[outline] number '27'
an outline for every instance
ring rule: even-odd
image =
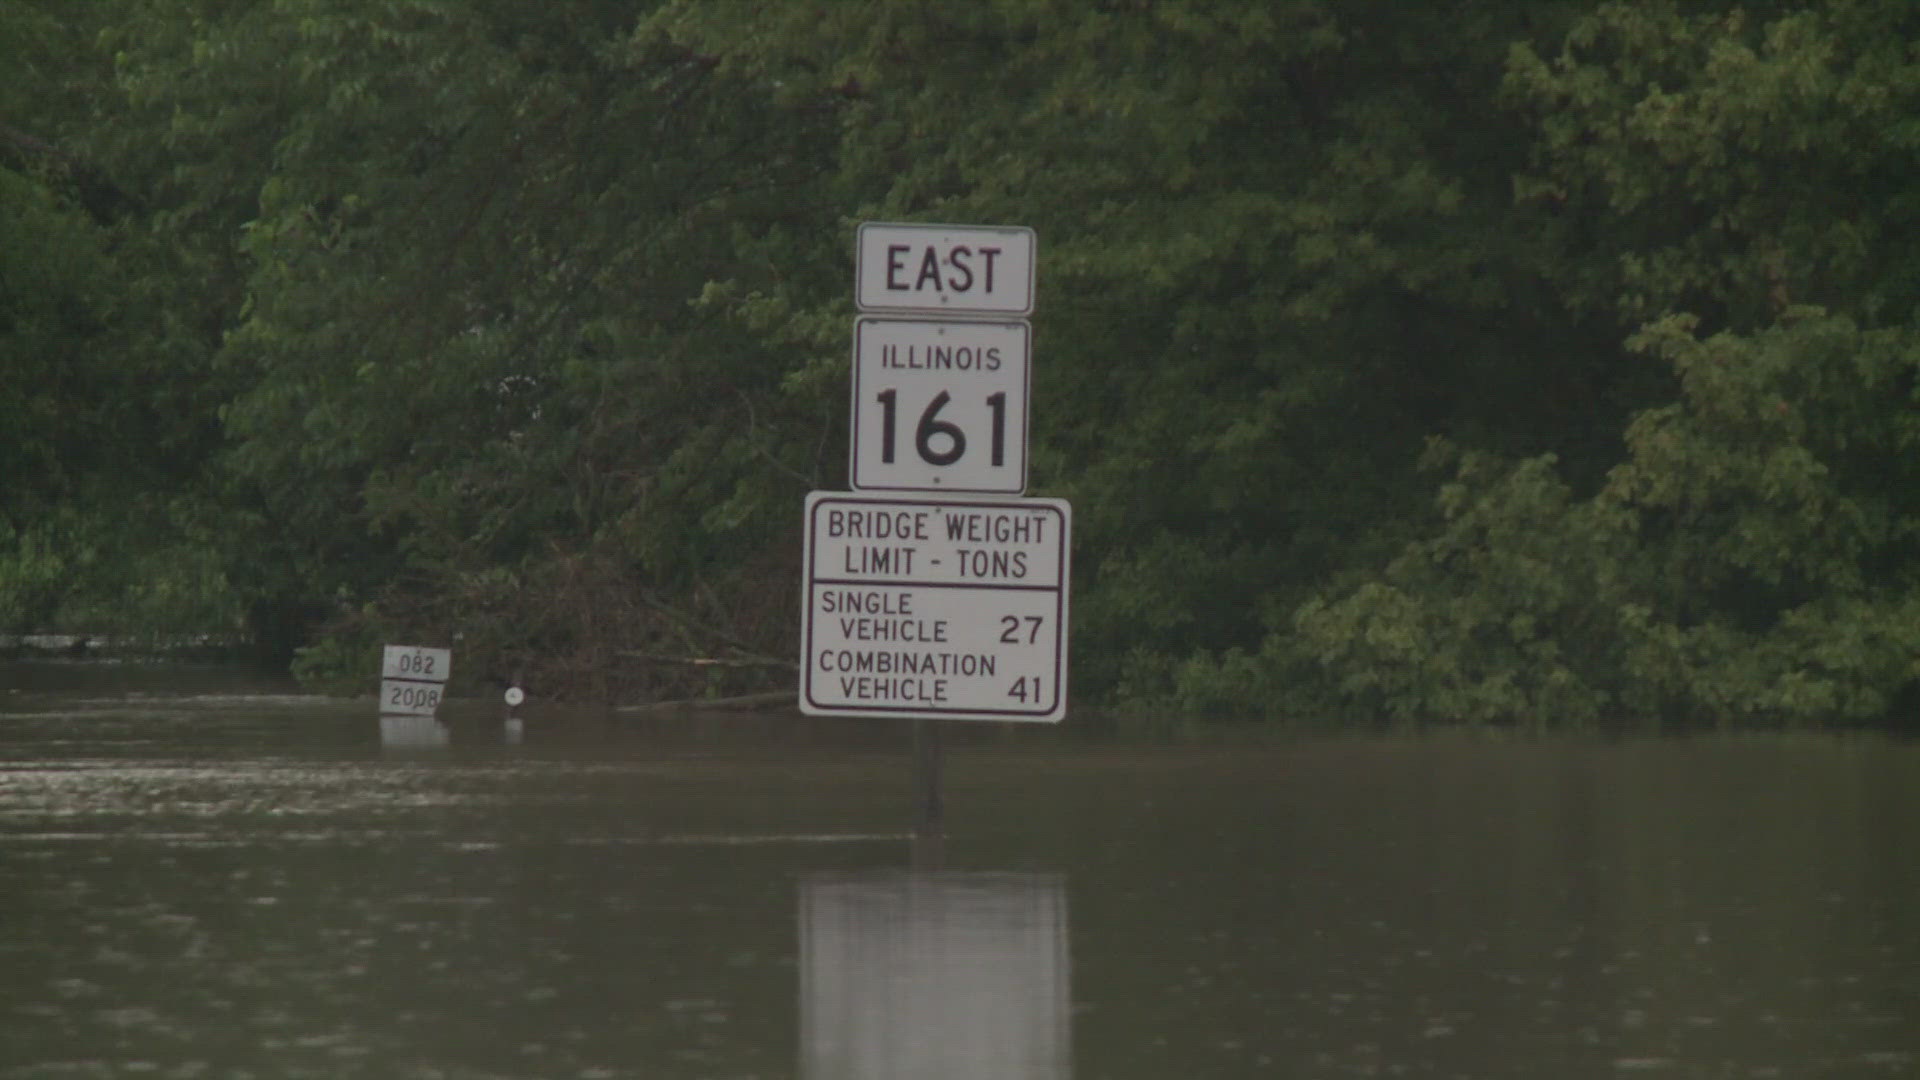
[[[1031,615],[1023,617],[1011,615],[1004,615],[999,618],[1002,631],[999,642],[1010,644],[1032,644],[1037,642],[1039,634],[1044,622],[1044,617]],[[1022,642],[1021,629],[1023,620],[1026,627],[1025,638]]]

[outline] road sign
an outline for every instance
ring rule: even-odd
[[[1071,506],[1061,499],[928,500],[818,491],[807,496],[800,709],[812,715],[1051,721],[1064,716]]]
[[[444,685],[450,675],[451,654],[449,649],[388,645],[384,647],[380,695],[380,710],[383,714],[429,716],[434,714],[443,697]]]
[[[406,715],[433,716],[442,700],[444,688],[442,684],[397,680],[382,680],[380,691],[380,712],[386,715]]]
[[[864,316],[855,322],[852,390],[851,486],[860,490],[905,490],[1018,495],[1026,490],[1030,367],[1029,328],[1025,322],[922,321]]]
[[[1033,309],[1036,242],[1030,228],[873,223],[859,225],[857,245],[856,302],[860,310],[928,314],[948,317],[1029,315]]]
[[[450,675],[451,653],[449,649],[408,646],[386,645],[383,654],[382,678],[444,683]]]

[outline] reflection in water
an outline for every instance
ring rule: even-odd
[[[450,745],[449,726],[432,716],[382,715],[380,721],[382,748],[394,750],[440,749]]]
[[[800,898],[801,1076],[821,1080],[916,1077],[937,1080],[1060,1080],[1071,1075],[1067,904],[1062,876],[1050,874],[894,871],[888,872],[813,874],[803,879]]]
[[[388,714],[379,716],[382,750],[393,752],[448,749],[456,743],[453,721],[439,716],[414,716]],[[491,723],[463,722],[458,741],[463,745],[483,745],[520,746],[525,740],[524,722],[516,716],[508,716],[496,726]]]
[[[1872,1080],[1920,1074],[1920,744],[1806,738],[1603,743],[1355,740],[1222,749],[1068,743],[962,745],[950,754],[953,865],[1057,867],[1057,877],[900,872],[910,774],[903,744],[796,729],[795,737],[608,725],[600,715],[541,715],[512,747],[490,702],[452,711],[444,748],[386,749],[365,698],[328,701],[196,672],[176,687],[147,671],[0,666],[0,1080],[103,1076],[492,1080],[974,1076],[1155,1080],[1192,1077],[1746,1078]],[[1065,881],[1073,882],[1070,998]]]

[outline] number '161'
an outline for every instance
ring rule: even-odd
[[[955,423],[940,418],[939,414],[951,400],[951,395],[943,390],[934,397],[920,416],[915,430],[914,447],[919,457],[928,464],[940,467],[952,465],[964,456],[968,444],[965,433]],[[1006,438],[1006,393],[995,392],[984,399],[991,413],[991,428],[989,438],[990,465],[994,467],[1004,466]],[[893,464],[896,459],[897,427],[897,391],[888,388],[875,395],[882,408],[881,460],[882,464]]]

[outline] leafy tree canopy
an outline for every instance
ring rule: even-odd
[[[1082,701],[1135,712],[1481,721],[1857,722],[1901,714],[1915,685],[1912,435],[1917,18],[1895,0],[1366,2],[1355,0],[773,4],[498,0],[5,0],[0,56],[28,75],[0,89],[0,223],[23,241],[0,252],[4,521],[0,606],[21,625],[92,610],[141,583],[290,646],[326,638],[305,667],[359,669],[358,648],[392,634],[462,639],[477,671],[531,668],[557,686],[609,696],[779,685],[794,636],[800,495],[843,485],[853,228],[865,219],[1032,225],[1041,237],[1034,419],[1036,489],[1076,505],[1075,682]],[[127,514],[168,525],[133,545]]]

